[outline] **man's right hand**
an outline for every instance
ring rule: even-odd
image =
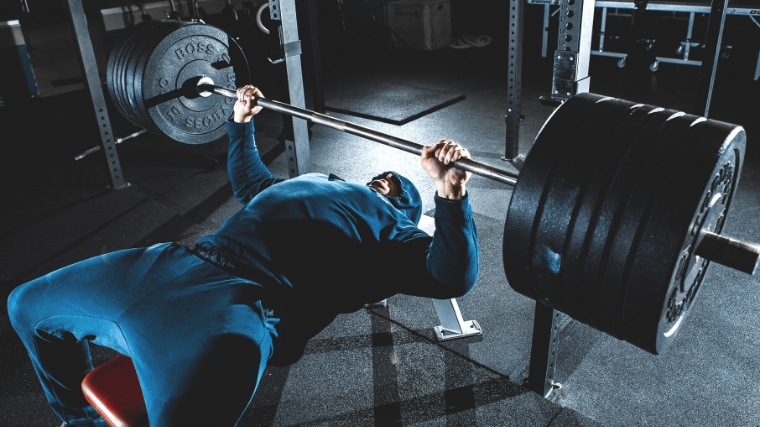
[[[421,162],[423,168],[434,181],[436,185],[438,197],[455,200],[461,200],[466,194],[466,183],[470,178],[472,174],[454,167],[452,164],[461,158],[471,158],[469,151],[460,145],[452,141],[442,139],[433,145],[423,147]]]
[[[257,88],[252,85],[247,85],[237,89],[237,96],[238,100],[234,106],[234,122],[243,123],[250,121],[254,115],[258,114],[262,109],[263,107],[257,105],[255,99],[263,96],[262,92]]]

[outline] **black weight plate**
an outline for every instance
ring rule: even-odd
[[[164,93],[182,91],[182,86],[193,77],[203,76],[211,78],[214,84],[235,90],[235,76],[229,55],[228,37],[221,29],[205,25],[200,28],[183,27],[165,38],[159,43],[146,65],[141,86],[144,101],[147,103],[154,99],[161,99]],[[155,105],[146,105],[151,121],[167,136],[177,141],[190,144],[199,144],[211,142],[223,136],[226,131],[226,121],[232,113],[234,99],[217,95],[205,97],[172,97]]]
[[[122,56],[121,76],[125,108],[129,110],[135,124],[148,130],[155,133],[155,129],[151,128],[139,110],[139,100],[135,96],[135,92],[134,87],[136,74],[140,72],[136,65],[140,56],[144,54],[148,54],[152,51],[155,37],[162,35],[167,33],[167,21],[149,21],[139,24],[138,27],[142,27],[142,31],[135,34]]]
[[[131,122],[133,122],[128,112],[124,106],[124,101],[122,98],[122,89],[123,83],[120,76],[121,72],[121,59],[125,50],[129,44],[129,42],[138,27],[132,27],[127,30],[123,36],[116,43],[112,49],[109,58],[107,66],[107,85],[109,93],[116,107],[121,114]]]
[[[122,57],[121,75],[123,95],[125,107],[130,113],[135,124],[139,126],[154,132],[154,130],[149,128],[139,111],[135,100],[129,95],[134,93],[134,63],[139,55],[143,53],[146,49],[150,49],[150,39],[155,33],[160,32],[163,25],[163,21],[151,21],[140,24],[142,31],[136,33],[132,39],[129,47],[125,51]]]
[[[117,76],[120,70],[118,65],[119,59],[135,34],[144,29],[141,25],[127,28],[122,36],[115,43],[111,50],[107,64],[107,82],[109,91],[114,99],[118,98],[117,93]]]
[[[624,152],[622,160],[618,163],[613,175],[606,183],[599,183],[607,186],[603,190],[604,196],[595,209],[596,216],[587,233],[586,251],[581,279],[582,287],[581,300],[584,322],[597,329],[606,330],[600,316],[600,309],[603,303],[602,294],[605,285],[603,276],[608,263],[610,246],[617,229],[623,207],[627,201],[627,196],[641,175],[642,166],[654,150],[660,137],[668,125],[667,118],[677,112],[670,110],[664,111],[660,107],[649,111],[650,118]]]
[[[503,260],[505,273],[509,284],[514,290],[528,297],[549,304],[541,292],[533,288],[530,279],[529,268],[533,250],[530,246],[534,232],[534,222],[542,202],[542,196],[547,179],[553,168],[561,159],[561,150],[558,149],[566,139],[573,135],[581,125],[582,121],[597,102],[605,97],[584,93],[572,97],[556,109],[543,125],[526,157],[525,162],[520,172],[520,177],[513,191],[505,222],[503,242]]]
[[[148,110],[153,108],[156,99],[146,99],[146,85],[151,85],[155,84],[156,77],[147,71],[148,63],[154,61],[158,58],[163,57],[166,52],[158,48],[158,45],[168,38],[174,37],[175,31],[170,32],[156,42],[156,47],[150,56],[144,56],[141,61],[141,72],[138,78],[140,83],[139,90],[140,96],[143,101],[142,107],[146,118],[161,134],[173,139],[172,135],[168,134],[157,126]],[[191,30],[185,29],[185,33],[189,31],[191,35],[196,34],[202,38],[209,26],[197,24],[190,24],[193,25]],[[181,70],[177,68],[168,71],[172,80]],[[179,97],[181,94],[174,92],[167,95],[168,96]]]
[[[117,68],[119,72],[115,77],[119,83],[117,86],[121,92],[119,95],[123,103],[123,107],[128,113],[130,121],[134,124],[145,129],[145,124],[141,117],[136,110],[134,100],[130,98],[129,93],[130,89],[134,83],[133,57],[137,55],[145,49],[146,41],[150,36],[161,25],[160,21],[152,21],[139,24],[135,27],[138,28],[128,42],[123,48],[121,53],[117,59]]]
[[[132,103],[128,97],[127,91],[127,87],[133,83],[131,80],[127,80],[126,71],[127,67],[131,65],[129,61],[137,46],[143,46],[143,40],[161,23],[157,22],[143,23],[133,27],[133,31],[120,48],[114,59],[114,73],[112,77],[115,97],[119,100],[119,107],[121,112],[130,122],[139,127],[145,127],[144,121],[138,116]]]
[[[547,178],[543,192],[541,205],[538,209],[534,224],[535,230],[530,245],[533,249],[529,269],[532,288],[541,290],[543,296],[553,308],[567,313],[567,308],[564,303],[562,284],[566,265],[575,254],[566,254],[566,244],[568,232],[575,220],[575,213],[579,208],[589,175],[608,142],[610,137],[625,119],[631,114],[630,103],[612,98],[604,98],[594,104],[579,128],[556,149],[561,153],[560,160],[554,167]]]
[[[140,127],[144,127],[144,123],[135,112],[127,93],[127,87],[132,84],[132,80],[127,80],[126,73],[126,69],[130,64],[129,60],[134,52],[136,46],[141,45],[143,40],[161,23],[156,21],[148,23],[141,23],[132,28],[131,34],[125,39],[125,43],[121,46],[114,62],[114,73],[113,77],[116,95],[119,100],[120,106],[122,113],[132,123]]]
[[[243,47],[240,42],[233,37],[229,39],[232,43],[228,46],[230,47],[229,54],[233,68],[233,72],[235,75],[234,84],[236,88],[245,84],[249,84],[252,82],[248,60]]]
[[[171,136],[167,134],[154,123],[148,111],[149,107],[146,103],[144,92],[144,86],[146,78],[151,81],[153,77],[145,75],[148,62],[157,55],[161,55],[165,52],[157,50],[157,46],[165,39],[170,36],[181,28],[193,28],[189,31],[203,34],[207,26],[202,24],[189,22],[181,23],[174,21],[175,26],[169,29],[169,31],[158,34],[152,38],[151,43],[152,47],[149,52],[142,53],[136,60],[136,69],[140,71],[135,73],[134,90],[133,89],[134,96],[138,103],[137,108],[145,121],[149,123],[153,132],[157,133],[163,136],[171,138]],[[179,96],[175,92],[174,96]]]
[[[133,109],[140,120],[144,123],[144,127],[153,133],[161,135],[165,135],[152,121],[145,106],[145,99],[143,93],[143,83],[145,71],[145,65],[151,57],[157,54],[157,46],[167,37],[174,33],[181,27],[203,28],[203,24],[184,23],[177,21],[159,21],[154,29],[148,33],[147,37],[140,43],[136,45],[135,51],[128,61],[130,65],[126,68],[127,92],[127,96]]]
[[[672,176],[652,207],[652,214],[643,228],[642,239],[656,237],[655,241],[638,243],[628,279],[628,283],[639,283],[639,286],[629,287],[624,310],[624,340],[656,354],[662,352],[674,339],[689,311],[710,263],[693,254],[701,240],[703,230],[720,233],[737,186],[744,157],[746,138],[742,127],[691,116],[695,121],[691,138],[678,157],[672,170]]]
[[[150,123],[153,128],[162,135],[167,136],[153,121],[149,113],[149,107],[146,102],[145,91],[145,83],[146,77],[150,79],[150,75],[146,75],[146,69],[147,65],[155,56],[164,53],[158,47],[166,38],[170,37],[181,28],[194,28],[189,31],[204,32],[207,26],[203,24],[192,22],[187,22],[171,21],[172,26],[167,26],[166,31],[155,35],[151,40],[151,50],[140,55],[137,60],[137,68],[140,72],[136,74],[134,85],[134,94],[138,104],[138,109],[146,122]]]
[[[119,70],[115,64],[119,62],[118,59],[126,42],[129,40],[131,34],[135,27],[127,29],[121,38],[117,40],[112,48],[107,62],[106,75],[107,86],[109,94],[113,102],[121,114],[126,116],[122,110],[118,93],[118,87],[119,83],[116,76]]]
[[[666,126],[658,136],[656,145],[639,165],[640,174],[629,191],[625,193],[617,215],[619,219],[615,230],[608,239],[608,255],[602,277],[603,283],[600,308],[600,321],[608,334],[622,339],[623,308],[625,304],[626,286],[640,286],[634,283],[629,283],[624,279],[630,272],[632,256],[640,242],[643,223],[649,219],[653,200],[666,183],[674,163],[683,146],[687,143],[693,121],[683,113],[672,114],[668,109],[656,114],[664,116],[669,115]],[[667,280],[666,277],[659,280]]]
[[[632,142],[653,116],[649,113],[656,107],[649,105],[627,103],[627,108],[630,112],[613,134],[609,136],[606,146],[600,148],[600,155],[582,184],[582,193],[574,210],[563,252],[563,264],[562,287],[564,312],[582,323],[589,323],[583,316],[583,270],[591,267],[586,264],[592,230],[598,239],[606,240],[606,230],[601,230],[594,227],[599,214],[600,205],[606,194],[608,186]],[[595,272],[588,272],[593,275]]]

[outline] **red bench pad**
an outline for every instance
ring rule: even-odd
[[[147,412],[137,376],[130,358],[120,355],[96,368],[86,375],[82,383],[82,388],[85,398],[112,427],[148,427],[148,421]]]

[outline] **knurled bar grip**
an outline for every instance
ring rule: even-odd
[[[323,125],[337,130],[355,135],[420,156],[422,155],[423,145],[418,143],[393,136],[350,122],[346,121],[270,99],[255,97],[256,104],[264,108],[292,116],[317,124]],[[514,186],[517,182],[517,174],[475,161],[470,159],[462,158],[453,163],[453,167],[469,172],[503,183]],[[228,97],[237,98],[237,93],[233,90],[213,85],[202,84],[197,87],[199,92],[211,92]]]

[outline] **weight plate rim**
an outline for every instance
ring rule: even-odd
[[[145,122],[135,109],[135,105],[129,94],[129,88],[134,82],[127,77],[127,70],[132,64],[133,56],[141,52],[135,48],[138,46],[144,45],[145,41],[150,37],[151,33],[157,31],[156,28],[162,25],[158,22],[142,23],[143,30],[139,33],[135,34],[130,44],[129,48],[125,50],[121,59],[121,64],[120,68],[121,72],[120,78],[123,83],[121,87],[123,95],[123,102],[133,118],[134,123],[145,129],[153,130],[146,126]]]
[[[131,122],[132,121],[123,105],[119,94],[121,82],[119,78],[119,56],[122,55],[124,46],[126,46],[132,35],[135,27],[132,27],[128,33],[123,35],[116,43],[112,49],[109,58],[107,66],[107,86],[111,97],[114,104],[120,113]]]
[[[139,27],[139,30],[135,30],[130,36],[129,43],[125,43],[125,45],[120,51],[117,59],[116,66],[117,73],[114,77],[118,83],[119,92],[117,94],[121,107],[126,112],[123,112],[130,122],[139,127],[146,128],[143,122],[137,115],[131,105],[127,92],[127,87],[131,82],[128,81],[126,75],[126,68],[130,65],[129,60],[135,49],[136,45],[140,44],[144,38],[156,27],[151,23],[141,23],[133,28]]]
[[[133,66],[134,57],[144,51],[148,45],[146,42],[154,32],[160,31],[160,22],[151,22],[149,23],[141,23],[144,30],[136,34],[129,45],[124,51],[121,58],[120,71],[120,79],[123,83],[121,87],[124,106],[130,113],[134,123],[143,128],[153,132],[146,124],[136,109],[135,102],[130,95],[129,90],[134,83],[131,69]]]
[[[121,114],[127,118],[122,106],[118,105],[122,102],[118,98],[116,91],[119,81],[117,77],[118,71],[117,65],[118,61],[118,57],[121,53],[123,47],[129,39],[133,31],[130,29],[118,39],[112,48],[109,56],[106,68],[106,79],[108,91],[114,104]]]
[[[628,302],[642,299],[641,295],[655,294],[657,298],[650,298],[660,304],[645,304],[649,314],[642,317],[650,320],[649,325],[625,329],[627,340],[655,354],[661,353],[675,339],[683,322],[689,314],[703,284],[705,275],[711,264],[707,259],[699,282],[693,285],[695,290],[689,305],[674,322],[665,323],[673,327],[663,326],[662,320],[667,310],[669,296],[674,288],[679,286],[676,277],[680,255],[697,239],[689,237],[689,232],[699,214],[701,202],[705,199],[704,189],[700,195],[696,189],[689,204],[695,207],[680,214],[686,225],[674,235],[673,244],[676,248],[673,259],[661,263],[668,278],[667,283],[653,283],[649,286],[641,288],[629,288],[630,295],[626,300],[626,305],[623,309],[624,316],[633,311],[642,311],[634,304],[628,308]],[[684,177],[675,171],[691,169],[697,171],[692,175],[699,181],[694,187],[705,189],[710,186],[716,174],[726,163],[729,157],[735,159],[731,188],[723,209],[727,216],[735,196],[746,152],[746,136],[743,130],[730,138],[736,126],[711,121],[699,123],[694,130],[695,138],[682,150],[677,161],[681,164],[673,172],[674,178],[670,186],[686,197],[683,183]],[[666,196],[659,196],[652,210],[671,213],[670,202]],[[646,282],[649,278],[634,270],[629,281],[633,280]],[[647,256],[645,251],[637,250],[633,262],[643,259]],[[659,229],[653,220],[645,225],[645,230]],[[709,173],[705,172],[697,176],[698,172],[704,169],[694,165],[703,165],[709,168]],[[670,329],[668,334],[663,333],[665,329]],[[726,224],[724,218],[721,228]],[[647,329],[647,333],[639,333]]]

